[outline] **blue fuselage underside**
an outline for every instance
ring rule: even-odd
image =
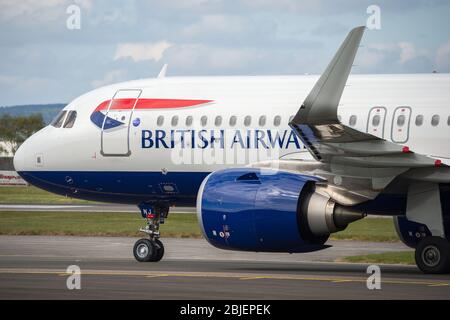
[[[172,206],[179,206],[194,207],[196,203],[197,192],[202,182],[209,172],[169,172],[165,173],[159,172],[109,171],[24,171],[19,173],[26,181],[38,187],[54,193],[75,198],[97,201],[133,204],[147,203],[151,204],[162,203]],[[406,194],[386,194],[382,193],[374,200],[358,205],[369,214],[401,215],[405,213],[406,207]],[[450,188],[446,185],[441,185],[441,200],[445,214],[450,208]]]
[[[170,172],[166,173],[158,172],[122,172],[118,171],[114,172],[102,171],[71,171],[67,172],[59,171],[27,171],[19,173],[26,181],[38,187],[54,193],[76,198],[97,201],[132,204],[147,203],[167,203],[168,205],[187,206],[195,206],[197,193],[200,185],[203,180],[209,173],[205,172]]]

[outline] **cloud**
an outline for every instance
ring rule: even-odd
[[[418,56],[418,54],[415,47],[412,43],[408,42],[401,42],[397,44],[400,49],[400,58],[399,62],[402,64],[406,63],[408,61],[412,60]]]
[[[141,61],[150,60],[159,61],[162,57],[165,51],[173,45],[165,40],[154,43],[120,43],[117,47],[115,55],[114,60],[117,60],[125,58],[130,58],[137,62]]]
[[[0,20],[9,21],[15,23],[19,21],[22,23],[30,23],[32,24],[37,22],[42,23],[48,21],[53,21],[67,16],[64,8],[74,4],[79,6],[84,9],[90,9],[92,6],[92,0],[45,0],[41,1],[29,0],[23,0],[19,1],[11,0],[2,0],[0,3]]]
[[[374,4],[374,0],[347,0],[343,1],[329,0],[261,0],[257,1],[253,0],[241,0],[240,3],[254,10],[287,11],[299,13],[304,13],[322,16],[325,15],[346,15],[350,13],[360,12],[364,11],[370,5],[375,4],[381,7],[383,12],[400,12],[402,13],[415,10],[418,8],[425,7],[432,5],[445,5],[447,0],[411,0],[405,1],[377,0]]]
[[[0,60],[0,104],[67,101],[92,88],[114,82],[156,76],[164,63],[170,63],[170,76],[187,75],[245,75],[321,73],[352,26],[366,22],[366,7],[374,2],[370,0],[232,0],[149,0],[143,1],[93,0],[0,0],[0,49],[2,53]],[[450,22],[445,15],[450,9],[449,0],[376,0],[382,11],[382,30],[366,32],[354,71],[361,73],[403,73],[439,71],[450,71]],[[81,30],[66,29],[67,5],[76,3],[81,7]]]
[[[436,63],[437,71],[440,72],[449,72],[450,70],[450,40],[440,46],[437,51],[435,61],[436,59]]]
[[[363,73],[424,73],[432,72],[434,68],[434,59],[432,53],[426,49],[419,49],[416,45],[411,42],[404,41],[400,41],[396,43],[375,43],[369,44],[361,49],[356,58],[357,71]]]
[[[318,36],[325,36],[336,35],[341,36],[350,30],[350,28],[342,23],[340,22],[327,20],[311,30],[311,33]]]
[[[265,75],[316,73],[322,70],[325,66],[323,62],[320,58],[322,54],[314,50],[302,50],[300,55],[296,49],[280,47],[269,50],[264,50],[259,47],[234,47],[200,44],[189,44],[175,45],[165,52],[162,60],[169,64],[172,76],[172,70],[176,70],[176,74],[181,75]]]
[[[238,32],[243,32],[245,24],[243,18],[238,16],[234,16],[219,14],[212,14],[208,15],[202,15],[199,20],[183,28],[182,32],[185,36],[189,37],[193,37],[206,34],[215,34],[219,33],[224,34],[231,34],[235,35],[240,33]]]
[[[94,88],[96,88],[110,84],[111,84],[125,80],[126,72],[122,70],[112,70],[114,71],[107,72],[103,78],[101,79],[92,81],[91,84]]]
[[[258,59],[258,54],[257,54],[251,50],[243,48],[233,48],[209,46],[201,44],[185,44],[170,48],[165,56],[165,61],[169,63],[172,69],[180,69],[191,70],[192,73],[200,66],[202,70],[208,69],[217,71],[220,70],[225,73],[234,72],[245,67],[250,63],[256,59]]]
[[[57,101],[60,97],[55,96],[53,93],[64,89],[62,84],[55,79],[40,77],[18,76],[0,75],[0,91],[2,94],[2,100],[0,103],[1,106],[13,105],[17,104],[18,98],[20,96],[20,103],[23,104],[63,102],[61,100]]]

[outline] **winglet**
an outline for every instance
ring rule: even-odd
[[[158,79],[161,78],[165,78],[167,70],[168,64],[164,64],[162,68],[157,77]]]
[[[298,112],[289,125],[309,124],[314,125],[338,123],[337,114],[337,108],[350,72],[352,66],[362,37],[366,26],[362,26],[352,29],[335,55],[303,103]]]

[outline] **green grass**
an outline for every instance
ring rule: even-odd
[[[368,241],[385,242],[389,242],[400,241],[396,233],[392,219],[380,218],[366,218],[350,224],[345,230],[331,235],[330,239],[339,240],[353,240]]]
[[[136,230],[143,222],[137,213],[130,214],[126,213],[105,214],[99,213],[61,213],[57,212],[47,213],[21,213],[13,214],[6,212],[0,212],[0,234],[49,234],[92,235],[136,235]],[[363,219],[349,225],[346,230],[331,235],[331,239],[338,240],[392,241],[399,241],[391,219]],[[93,202],[56,195],[32,186],[18,187],[0,187],[0,204],[85,204]],[[200,236],[195,216],[189,215],[171,215],[162,230],[166,236]]]
[[[383,219],[363,219],[349,225],[346,230],[331,235],[331,239],[338,240],[355,240],[378,241],[398,241],[398,237],[396,234],[393,224],[392,219]],[[84,204],[92,202],[55,195],[46,191],[30,186],[28,187],[0,187],[0,204]],[[63,212],[67,220],[80,219],[80,214],[74,215],[68,215]],[[51,217],[43,217],[39,214],[42,219],[48,219]],[[170,225],[172,219],[168,219]],[[134,217],[139,217],[136,213]],[[51,218],[56,220],[56,217]]]
[[[111,213],[69,212],[6,212],[0,212],[0,234],[17,235],[70,235],[93,236],[135,236],[139,234],[138,229],[145,223],[138,213]],[[372,241],[398,241],[391,219],[366,219],[350,225],[347,230],[332,235],[332,239],[346,239]],[[201,234],[195,214],[183,213],[184,214],[170,213],[169,218],[161,228],[162,234],[166,237],[189,237],[200,238]]]
[[[373,263],[396,264],[402,264],[413,265],[415,264],[414,253],[413,251],[401,251],[397,252],[391,252],[376,254],[362,255],[345,257],[342,261],[354,263]]]
[[[134,237],[143,234],[138,231],[140,227],[145,225],[144,221],[138,213],[107,213],[63,212],[0,212],[0,234],[7,235],[67,235],[90,236],[130,236]],[[164,237],[185,237],[200,238],[201,234],[195,214],[184,214],[171,213],[165,224],[161,227],[161,231]]]
[[[2,186],[0,189],[0,204],[81,204],[92,203],[92,202],[84,200],[75,199],[54,194],[32,186]]]

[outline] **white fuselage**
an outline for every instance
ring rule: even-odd
[[[285,130],[289,130],[280,149],[278,140],[276,145],[280,156],[299,151],[291,136],[288,121],[298,110],[299,106],[317,80],[317,76],[300,76],[268,77],[212,77],[149,79],[118,84],[95,90],[76,99],[66,106],[64,110],[76,110],[78,114],[74,125],[71,129],[48,126],[31,138],[27,145],[31,145],[31,141],[39,139],[27,152],[42,154],[43,162],[41,166],[36,166],[34,157],[27,157],[20,165],[25,170],[110,170],[157,171],[162,168],[179,171],[212,171],[224,166],[220,164],[195,163],[183,165],[174,162],[173,150],[182,148],[180,141],[183,129],[186,142],[183,149],[192,149],[190,145],[193,129],[195,134],[202,130],[208,131],[202,136],[207,139],[212,135],[211,130],[215,131],[217,140],[220,130],[240,131],[244,141],[249,130],[251,142],[248,146],[237,141],[233,146],[236,150],[263,148],[268,144],[267,136],[256,146],[254,142],[254,130],[271,131],[283,134]],[[339,107],[339,116],[343,124],[352,126],[358,130],[376,135],[399,144],[408,146],[412,151],[441,159],[446,163],[450,163],[450,75],[400,75],[358,76],[350,77]],[[100,156],[102,130],[90,122],[90,116],[97,105],[112,98],[119,89],[142,89],[141,98],[192,99],[213,100],[209,103],[186,108],[135,110],[130,118],[140,118],[139,127],[130,126],[129,135],[131,154],[127,156]],[[111,153],[124,151],[129,127],[125,125],[114,129],[111,138],[105,132],[103,138],[109,142]],[[145,130],[162,130],[166,132],[165,141],[168,147],[162,144],[143,149],[141,131]],[[204,148],[203,140],[196,139],[196,148],[210,153],[211,144]],[[179,145],[172,148],[169,143],[171,130],[175,131],[175,140]],[[130,110],[110,112],[110,116],[120,118],[121,114],[132,114]],[[423,123],[416,126],[416,117],[423,114]],[[280,116],[280,126],[273,125],[275,116]],[[439,116],[438,124],[432,125],[432,116]],[[403,125],[397,119],[403,113],[406,119]],[[158,115],[165,117],[162,125],[157,124]],[[193,116],[192,125],[186,125],[187,116]],[[251,122],[247,127],[244,122],[246,116],[251,116]],[[236,123],[233,127],[229,123],[232,116],[236,116]],[[373,118],[377,113],[381,120],[375,125]],[[262,115],[266,118],[265,125],[258,124]],[[215,125],[217,116],[221,118],[221,125]],[[201,119],[204,115],[208,121],[202,126]],[[178,117],[178,124],[172,122],[173,117]],[[231,147],[232,140],[223,147]],[[352,115],[356,121],[350,125]],[[220,162],[219,156],[215,161]]]
[[[164,175],[173,172],[199,172],[206,173],[227,167],[238,167],[253,162],[269,159],[310,158],[308,152],[288,126],[289,119],[296,114],[302,102],[317,80],[317,76],[252,76],[248,77],[180,77],[140,80],[116,84],[97,89],[79,97],[66,106],[64,110],[78,112],[72,128],[56,127],[49,125],[31,137],[21,146],[15,158],[16,171],[23,172],[152,172]],[[338,113],[342,123],[361,131],[367,132],[408,147],[412,151],[439,159],[443,162],[450,165],[450,74],[430,74],[426,75],[356,75],[350,77],[341,100]],[[182,100],[199,100],[204,101],[194,106],[137,108],[137,103],[143,99]],[[122,125],[107,129],[105,120],[96,125],[91,118],[94,110],[103,103],[105,108],[97,115],[120,121]],[[118,100],[130,98],[132,102],[126,109],[117,108],[113,110],[113,98]]]

